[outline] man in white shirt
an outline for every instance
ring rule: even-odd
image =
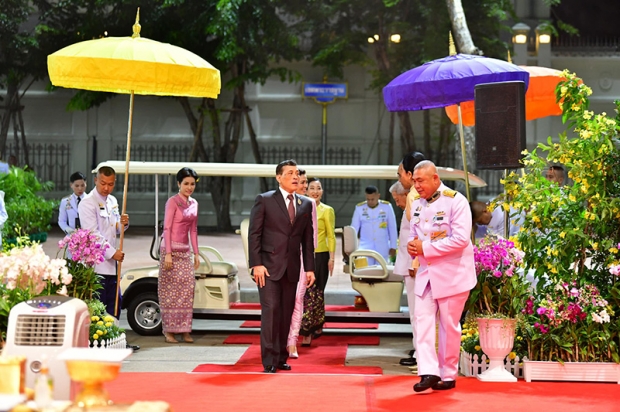
[[[111,194],[115,186],[116,176],[114,169],[104,166],[99,169],[95,178],[95,187],[80,203],[78,207],[79,217],[82,228],[92,231],[99,239],[100,243],[109,246],[105,252],[105,261],[95,265],[95,272],[103,277],[102,289],[98,291],[99,299],[106,307],[108,313],[118,318],[120,311],[120,294],[117,283],[117,262],[122,262],[124,258],[124,252],[117,249],[117,236],[121,230],[121,225],[127,228],[129,224],[129,219],[127,214],[120,215],[117,199]],[[117,294],[119,294],[119,302],[116,306]]]

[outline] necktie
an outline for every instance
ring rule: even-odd
[[[291,224],[293,224],[295,217],[294,199],[292,194],[290,194],[286,197],[289,201],[288,208],[288,212]]]
[[[75,218],[75,228],[77,229],[81,228],[80,219],[79,221],[79,216]],[[81,197],[77,197],[77,206],[79,206],[81,199]]]

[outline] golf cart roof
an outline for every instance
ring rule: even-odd
[[[188,162],[153,162],[129,161],[129,174],[158,175],[175,175],[182,167],[189,167],[196,171],[198,175],[203,176],[259,177],[274,177],[277,164],[218,163]],[[306,171],[308,176],[323,178],[366,179],[380,179],[397,180],[397,165],[301,165]],[[462,170],[437,166],[439,176],[443,180],[464,181],[465,175]],[[113,168],[117,174],[125,174],[126,161],[107,161],[99,164],[93,173],[103,166],[107,166]],[[488,185],[484,180],[469,172],[469,182],[471,187],[483,187]]]

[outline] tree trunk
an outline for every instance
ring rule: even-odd
[[[401,143],[402,149],[404,154],[409,153],[416,150],[415,138],[409,115],[409,112],[397,112],[399,120],[400,131],[401,139]]]
[[[389,128],[388,143],[388,159],[387,164],[389,165],[394,164],[394,159],[393,161],[394,155],[394,133],[395,121],[394,117],[395,113],[391,111],[390,116]],[[404,155],[404,153],[403,156],[399,156],[399,161]]]
[[[207,109],[210,117],[213,142],[213,161],[223,163],[232,163],[234,162],[241,136],[245,107],[244,108],[245,100],[244,96],[245,90],[244,83],[234,89],[234,95],[233,104],[223,128],[223,133],[221,132],[219,112],[215,105],[214,99],[206,99]],[[232,226],[230,218],[230,202],[232,178],[216,176],[210,179],[211,194],[216,213],[218,231],[228,232],[232,231]],[[234,77],[240,76],[239,71],[243,72],[243,65],[239,66],[234,65],[230,68]]]
[[[199,114],[198,119],[194,114],[187,97],[179,97],[178,100],[182,107],[190,125],[194,138],[189,161],[194,162],[198,161],[209,162],[209,157],[204,145],[202,138],[202,133],[204,126],[204,119],[206,115],[206,100],[204,97],[198,110]]]
[[[431,123],[430,110],[423,110],[423,127],[424,133],[423,137],[424,141],[424,152],[425,156],[429,159],[434,159],[434,157],[431,145]]]
[[[461,0],[446,0],[452,26],[452,30],[458,51],[465,54],[479,55],[483,55],[483,51],[477,48],[473,42],[467,23]],[[458,129],[456,135],[457,143],[454,147],[455,153],[457,154],[456,158],[459,162],[459,166],[454,165],[459,169],[463,168],[462,160],[464,155],[468,160],[468,169],[472,171],[475,170],[473,166],[475,161],[472,156],[468,155],[475,153],[475,135],[473,127],[464,127],[464,140],[466,153],[462,153],[459,142],[460,138]]]
[[[249,115],[250,110],[246,103],[244,93],[240,95],[240,97],[246,124],[250,138],[251,146],[254,157],[257,164],[263,164],[263,162],[258,143],[257,136],[252,124],[251,118]],[[266,178],[262,177],[258,180],[260,181],[261,192],[268,192],[268,182]]]
[[[18,93],[16,97],[17,114],[19,127],[21,135],[22,146],[24,154],[24,166],[30,166],[29,153],[25,132],[23,117],[23,109],[24,109],[21,105],[21,101]]]
[[[14,101],[17,96],[18,90],[19,90],[18,85],[12,82],[8,82],[7,87],[6,96],[4,100],[5,104],[4,109],[0,123],[0,159],[8,158],[7,150],[7,146],[8,134],[13,110],[15,103]]]
[[[474,45],[468,26],[461,0],[446,0],[451,22],[453,35],[458,51],[464,54],[483,55],[483,51],[479,49]]]

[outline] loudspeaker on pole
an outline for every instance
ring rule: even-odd
[[[476,155],[477,169],[514,169],[524,167],[519,161],[524,157],[522,153],[526,146],[525,121],[525,84],[521,81],[502,82],[479,84],[475,86],[475,115]]]

